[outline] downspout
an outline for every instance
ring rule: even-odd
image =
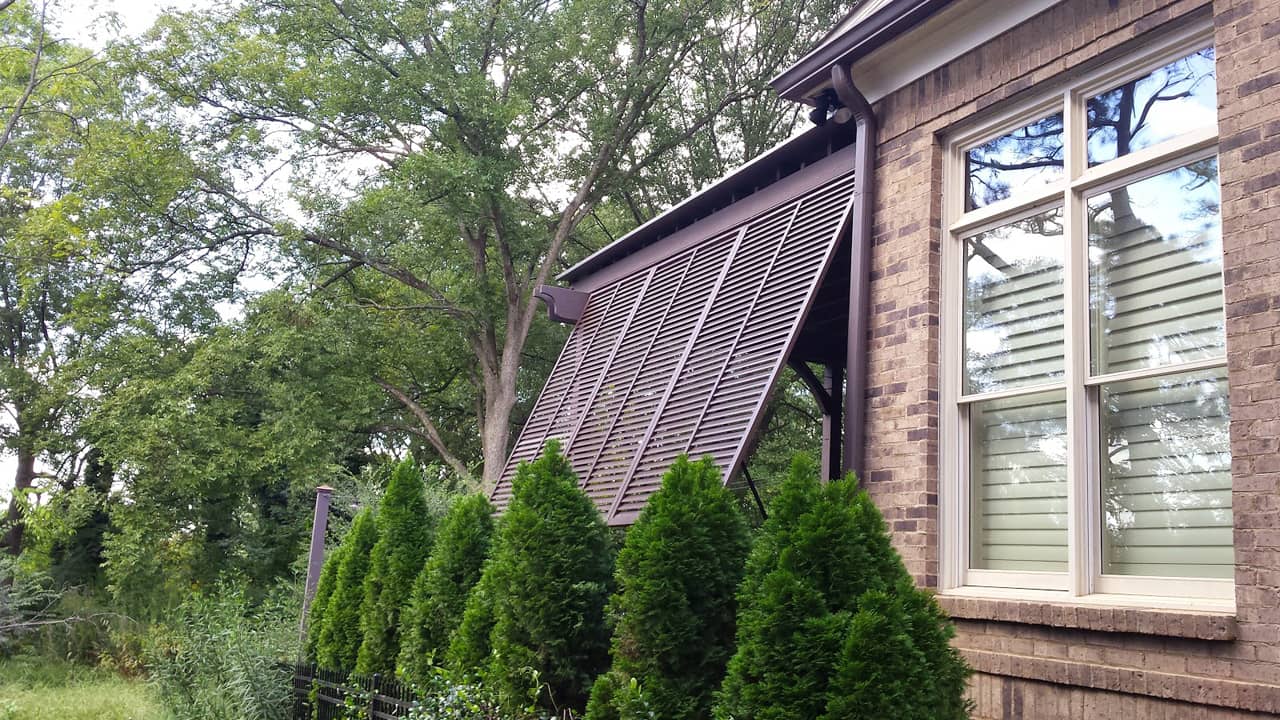
[[[834,121],[846,124],[851,118],[855,124],[854,192],[851,226],[851,257],[846,369],[843,458],[843,468],[846,473],[853,472],[864,482],[865,411],[867,376],[867,344],[872,238],[874,170],[876,154],[877,120],[869,102],[853,83],[847,70],[838,64],[832,67],[832,86],[844,107],[837,111]]]

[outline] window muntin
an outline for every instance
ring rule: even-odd
[[[1119,71],[1093,73],[1062,93],[1059,112],[1048,102],[1002,125],[1015,131],[975,132],[951,145],[957,169],[946,206],[953,215],[943,263],[947,270],[944,328],[947,381],[943,386],[944,404],[956,414],[943,417],[944,441],[961,460],[944,459],[943,524],[953,548],[943,548],[943,585],[1059,589],[1077,596],[1097,592],[1230,599],[1232,562],[1229,463],[1215,116],[1202,113],[1174,117],[1175,103],[1215,109],[1211,48],[1179,53],[1172,38],[1150,50],[1150,61],[1127,61]],[[1064,219],[1060,337],[1049,322],[1037,328],[1043,346],[1060,346],[1062,372],[1014,374],[990,382],[992,367],[1017,367],[1017,347],[988,310],[993,291],[974,292],[992,271],[987,259],[974,260],[975,239],[989,249],[997,240],[983,235],[1022,225],[1055,206]],[[1025,480],[1036,474],[1047,484],[1060,481],[1064,496],[1043,495],[1035,525],[1008,529],[1026,532],[1025,555],[1046,552],[1041,542],[1066,526],[1066,563],[1043,553],[1039,562],[1018,558],[1008,535],[991,535],[1013,521],[999,511],[1018,509],[1003,499],[1038,490]],[[1008,423],[998,422],[1002,408],[1038,406],[1045,424],[1053,392],[1063,397],[1062,434],[995,436]],[[1126,90],[1148,105],[1125,144],[1097,121],[1097,99]],[[1049,463],[1022,466],[1002,485],[993,463],[1003,442],[1017,452],[1042,454],[1049,438],[1063,440],[1065,457],[1052,475]],[[1125,456],[1146,452],[1137,468],[1144,476],[1122,466]],[[1027,151],[1029,128],[1044,128],[1032,145],[1057,151]],[[1132,428],[1124,422],[1137,416],[1161,423]],[[1030,160],[1026,168],[1003,161],[1015,153]],[[1188,551],[1182,562],[1166,562],[1179,548]],[[960,431],[957,445],[948,437],[947,427]]]
[[[1215,60],[1213,48],[1204,48],[1161,67],[1142,77],[1131,80],[1090,98],[1087,102],[1088,128],[1087,153],[1089,166],[1093,166],[1176,137],[1198,128],[1211,127],[1216,123],[1217,98],[1216,93]]]
[[[1062,210],[1060,206],[972,236],[965,240],[965,291],[964,306],[966,373],[966,394],[1002,390],[1060,380],[1063,373],[1063,265],[1065,253]]]
[[[971,210],[1014,197],[1026,191],[1058,181],[1063,175],[1062,133],[1063,129],[1063,113],[1057,112],[968,149],[966,153],[966,209]]]

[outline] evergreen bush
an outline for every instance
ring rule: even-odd
[[[409,605],[401,615],[401,647],[398,665],[400,676],[422,686],[429,678],[433,667],[442,663],[452,636],[462,621],[468,594],[478,581],[484,561],[488,555],[494,527],[493,507],[484,495],[471,495],[456,499],[443,520],[429,558],[415,581]]]
[[[375,514],[367,508],[358,514],[335,555],[339,556],[333,592],[325,604],[324,618],[320,625],[316,642],[316,659],[321,666],[333,670],[349,671],[354,668],[363,637],[360,631],[365,579],[370,566],[370,554],[378,539]]]
[[[890,717],[953,720],[968,717],[963,693],[968,670],[948,642],[954,630],[929,594],[917,588],[890,543],[880,511],[852,477],[822,485],[813,461],[797,458],[770,508],[770,514],[751,553],[739,595],[737,644],[714,715],[721,720],[776,720],[799,717],[850,720]]]
[[[590,685],[607,661],[609,635],[605,619],[605,606],[609,591],[613,562],[608,531],[597,509],[579,487],[570,466],[553,441],[538,460],[521,465],[513,482],[514,496],[500,524],[491,559],[485,566],[484,576],[469,602],[459,644],[474,657],[484,641],[479,636],[485,613],[484,603],[491,603],[492,628],[488,638],[492,649],[480,671],[480,678],[496,691],[507,713],[517,712],[528,704],[530,688],[535,688],[540,706],[558,712],[568,709],[580,711],[586,703]]]
[[[492,593],[488,587],[493,581],[492,574],[482,570],[481,578],[468,594],[461,623],[452,636],[445,657],[445,666],[454,678],[462,682],[478,682],[482,669],[487,667],[492,650],[491,635],[494,625]]]
[[[629,720],[656,716],[665,720],[699,720],[710,715],[713,692],[724,675],[726,663],[733,651],[737,590],[750,544],[748,530],[734,495],[724,486],[718,467],[710,457],[694,463],[682,456],[664,476],[662,488],[654,494],[628,533],[618,559],[616,578],[619,588],[609,603],[615,626],[611,649],[612,669],[594,684],[587,720]]]
[[[410,460],[406,459],[395,468],[379,508],[377,519],[378,539],[371,552],[369,572],[364,581],[364,593],[360,625],[363,636],[356,663],[356,672],[363,674],[392,674],[399,651],[400,612],[408,602],[414,581],[424,564],[431,547],[432,523],[425,500],[422,477]]]

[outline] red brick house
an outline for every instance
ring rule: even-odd
[[[970,689],[980,718],[1253,718],[1280,714],[1280,0],[863,0],[818,47],[774,81],[780,96],[813,106],[813,127],[572,268],[543,296],[574,331],[512,454],[512,467],[556,436],[610,523],[629,524],[676,454],[712,455],[737,482],[770,390],[786,362],[806,378],[824,410],[825,467],[856,470],[886,515],[900,552],[919,583],[934,589],[959,628],[956,643],[976,672]]]

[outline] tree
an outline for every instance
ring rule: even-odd
[[[378,540],[371,551],[369,572],[364,581],[364,596],[360,619],[360,629],[363,635],[355,668],[357,672],[366,674],[394,672],[400,646],[400,617],[402,609],[408,602],[414,581],[420,572],[430,551],[433,527],[424,496],[422,477],[410,459],[405,459],[395,468],[380,506],[377,518]]]
[[[421,684],[426,680],[431,668],[442,664],[452,636],[462,621],[468,595],[479,579],[484,561],[488,557],[494,526],[492,505],[484,495],[469,495],[457,499],[442,522],[429,558],[415,581],[410,602],[401,617],[401,647],[398,663],[398,673],[408,680]]]
[[[354,668],[362,641],[361,622],[365,580],[370,564],[370,555],[378,540],[378,530],[375,517],[371,510],[365,509],[358,515],[335,555],[340,556],[333,592],[325,606],[324,618],[316,643],[316,655],[318,663],[325,668],[336,670],[350,670]]]
[[[405,323],[449,337],[439,361],[443,377],[423,377],[395,361],[369,379],[403,407],[402,417],[455,473],[494,485],[502,471],[520,395],[526,347],[536,334],[534,290],[565,264],[656,212],[740,158],[789,134],[794,114],[781,113],[766,80],[838,14],[836,4],[699,2],[616,3],[599,0],[497,3],[480,0],[425,5],[379,0],[252,0],[241,7],[166,16],[134,52],[149,83],[175,102],[199,107],[200,121],[188,128],[188,142],[220,163],[203,171],[203,189],[243,225],[223,241],[249,237],[292,249],[318,272],[317,287],[339,293],[363,309],[411,319]],[[243,192],[233,178],[249,169],[291,172],[297,208],[286,215],[284,199]],[[461,408],[473,413],[462,433],[449,418]],[[478,464],[471,454],[470,437],[478,437]],[[454,402],[460,387],[470,402]]]
[[[609,604],[614,621],[611,671],[595,682],[587,716],[589,720],[643,717],[628,712],[624,701],[634,680],[643,694],[646,713],[672,720],[707,718],[710,714],[713,692],[723,676],[734,642],[735,597],[749,547],[748,530],[732,493],[725,488],[716,463],[709,457],[695,463],[682,456],[664,476],[661,489],[653,495],[628,534],[618,558],[616,580],[619,588]]]
[[[559,446],[552,441],[539,459],[521,465],[514,480],[514,495],[501,523],[493,551],[477,590],[469,599],[458,656],[483,646],[484,639],[475,640],[479,623],[491,612],[492,622],[487,644],[493,649],[479,670],[480,677],[498,693],[508,713],[525,707],[533,688],[540,706],[558,712],[567,709],[581,710],[587,699],[590,685],[607,661],[608,638],[605,611],[613,565],[608,532],[598,511],[582,490]]]
[[[859,491],[853,476],[822,485],[812,461],[798,457],[770,508],[770,512],[748,560],[746,575],[739,592],[737,650],[729,665],[714,716],[742,720],[805,717],[880,717],[842,713],[887,707],[877,687],[857,685],[864,679],[864,656],[899,664],[879,669],[880,676],[905,679],[932,678],[932,682],[881,688],[886,694],[909,693],[920,702],[911,707],[929,708],[928,718],[958,719],[968,716],[963,694],[967,669],[948,643],[952,631],[945,616],[926,592],[917,589],[891,544],[881,515],[865,491]]]
[[[103,347],[110,357],[96,363],[90,378],[102,393],[79,427],[114,464],[122,501],[111,505],[112,527],[105,540],[106,575],[115,597],[132,614],[160,613],[180,599],[192,585],[208,586],[227,574],[243,575],[254,592],[266,588],[288,573],[305,546],[316,482],[338,485],[372,459],[369,448],[385,399],[364,381],[358,341],[319,304],[300,299],[286,286],[247,303],[243,317],[187,339],[152,324],[144,331],[121,333]]]

